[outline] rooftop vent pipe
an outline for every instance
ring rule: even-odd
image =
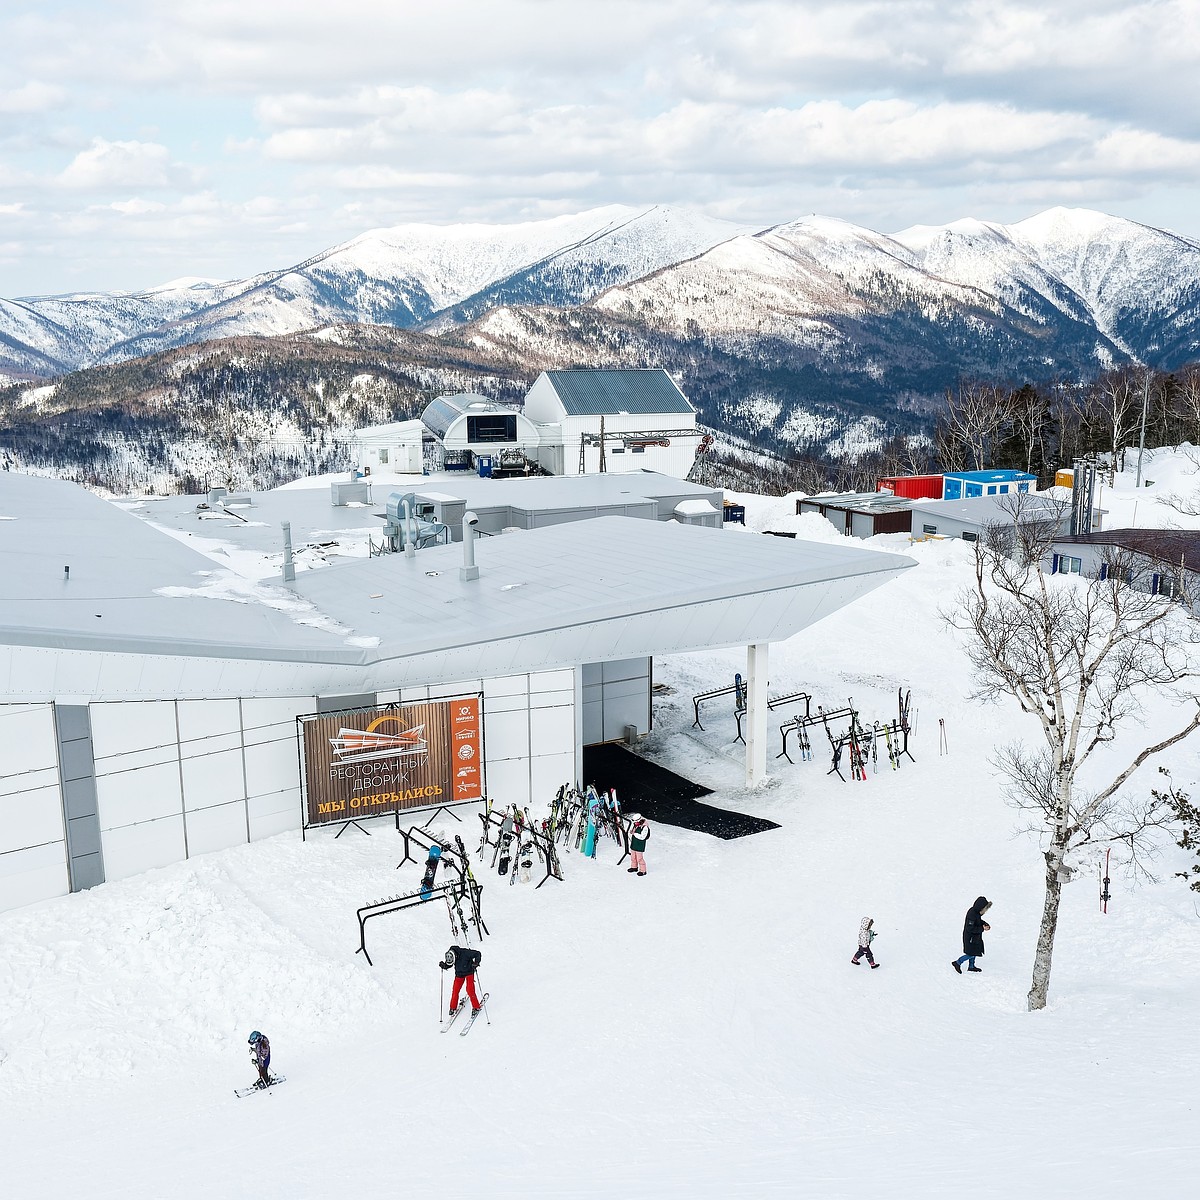
[[[475,565],[474,554],[474,543],[477,535],[476,528],[479,518],[475,512],[469,510],[464,513],[463,520],[463,532],[464,562],[459,574],[461,580],[472,580],[479,578],[479,568]]]
[[[291,534],[290,522],[282,522],[281,526],[284,540],[284,558],[282,572],[283,582],[293,582],[295,578],[295,572]]]

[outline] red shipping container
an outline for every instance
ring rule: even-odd
[[[883,478],[878,481],[877,491],[891,491],[895,496],[910,499],[941,499],[943,495],[944,476],[939,474]]]

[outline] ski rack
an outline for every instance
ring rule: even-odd
[[[397,865],[396,870],[409,861],[419,865],[420,860],[410,853],[414,843],[428,852],[435,843],[442,851],[440,859],[447,869],[453,868],[458,874],[457,886],[460,890],[460,897],[465,896],[471,900],[472,919],[480,933],[489,933],[482,920],[476,888],[481,887],[469,873],[469,866],[458,862],[459,855],[455,846],[438,843],[428,830],[420,826],[412,826],[406,831],[400,831],[405,840],[405,855]]]
[[[723,696],[735,694],[736,685],[728,685],[728,686],[701,693],[693,696],[693,701],[695,716],[692,728],[699,728],[703,731],[703,727],[700,721],[700,703]]]
[[[360,907],[356,912],[360,933],[360,945],[355,953],[363,953],[369,965],[374,965],[365,944],[365,926],[367,921],[375,917],[401,911],[448,895],[453,896],[454,889],[462,882],[449,881],[437,885],[427,891],[416,891],[378,900]],[[463,888],[470,891],[474,911],[472,919],[481,938],[486,929],[480,915],[480,894],[483,886],[470,880],[469,888]]]
[[[766,706],[769,711],[787,704],[803,701],[805,709],[804,717],[809,718],[812,695],[803,691],[799,691],[785,695],[767,699]],[[742,729],[742,722],[746,710],[737,710],[736,715],[737,732],[735,741],[745,744]]]
[[[787,734],[823,724],[827,724],[828,720],[849,717],[853,710],[847,707],[836,710],[819,710],[817,715],[810,715],[807,711],[804,717],[798,716],[780,726],[780,731],[783,741],[783,749],[775,757],[786,757],[789,762],[793,761],[787,751]]]
[[[553,841],[531,824],[522,823],[519,827],[514,826],[513,833],[516,840],[516,853],[514,859],[518,858],[521,842],[528,834],[541,860],[546,866],[546,873],[536,886],[535,891],[551,878],[563,881],[561,867]],[[493,810],[489,813],[478,814],[483,826],[484,845],[489,844],[487,840],[489,829],[493,824],[499,829],[510,814],[505,810]],[[517,869],[515,860],[510,869]]]

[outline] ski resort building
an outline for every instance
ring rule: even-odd
[[[476,394],[440,396],[425,407],[420,420],[437,445],[439,453],[434,469],[466,471],[479,468],[481,461],[486,463],[485,472],[491,474],[493,466],[524,470],[537,460],[542,435],[528,416],[515,408]]]
[[[465,542],[406,553],[352,558],[336,550],[374,514],[330,504],[327,492],[280,489],[238,513],[193,497],[118,506],[67,482],[0,472],[0,896],[0,909],[22,905],[283,831],[481,797],[525,804],[580,776],[582,747],[651,728],[653,656],[720,646],[747,646],[746,772],[751,785],[766,777],[768,648],[877,587],[912,563],[902,556],[663,521],[605,516],[478,539],[468,517]],[[281,572],[257,582],[229,564]],[[284,513],[298,549],[282,554]]]
[[[542,468],[554,475],[574,475],[600,471],[619,473],[648,469],[683,479],[689,474],[704,434],[696,428],[696,411],[666,371],[661,369],[625,370],[554,370],[541,373],[526,396],[524,414],[539,426],[542,437],[537,459]]]
[[[1097,579],[1107,578],[1116,553],[1121,555],[1120,568],[1127,572],[1132,585],[1156,594],[1187,601],[1194,606],[1200,595],[1200,530],[1139,529],[1127,528],[1063,536],[1055,540],[1045,568],[1055,574],[1078,574]]]
[[[1069,505],[1051,496],[1039,494],[1022,494],[1018,503],[1011,497],[996,495],[953,500],[929,501],[915,501],[911,503],[911,528],[914,537],[931,536],[976,541],[988,526],[1011,526],[1015,520],[1019,523],[1050,521],[1063,534],[1069,533],[1071,516]],[[1093,528],[1099,528],[1103,514],[1101,510],[1093,510]]]
[[[352,447],[358,469],[364,473],[421,474],[424,468],[423,445],[425,425],[418,419],[360,428],[354,431]]]

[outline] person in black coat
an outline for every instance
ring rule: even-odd
[[[968,971],[979,973],[981,969],[976,966],[976,957],[984,954],[983,932],[991,929],[990,925],[983,919],[985,913],[991,908],[991,902],[981,895],[966,913],[963,932],[963,955],[951,963],[957,973],[962,974],[962,963],[968,962]]]
[[[464,985],[474,1011],[478,1011],[481,1006],[476,990],[475,972],[481,960],[481,951],[455,945],[450,947],[444,960],[438,964],[444,971],[453,966],[455,975],[450,1002],[450,1014],[454,1014],[457,1010],[461,991]]]

